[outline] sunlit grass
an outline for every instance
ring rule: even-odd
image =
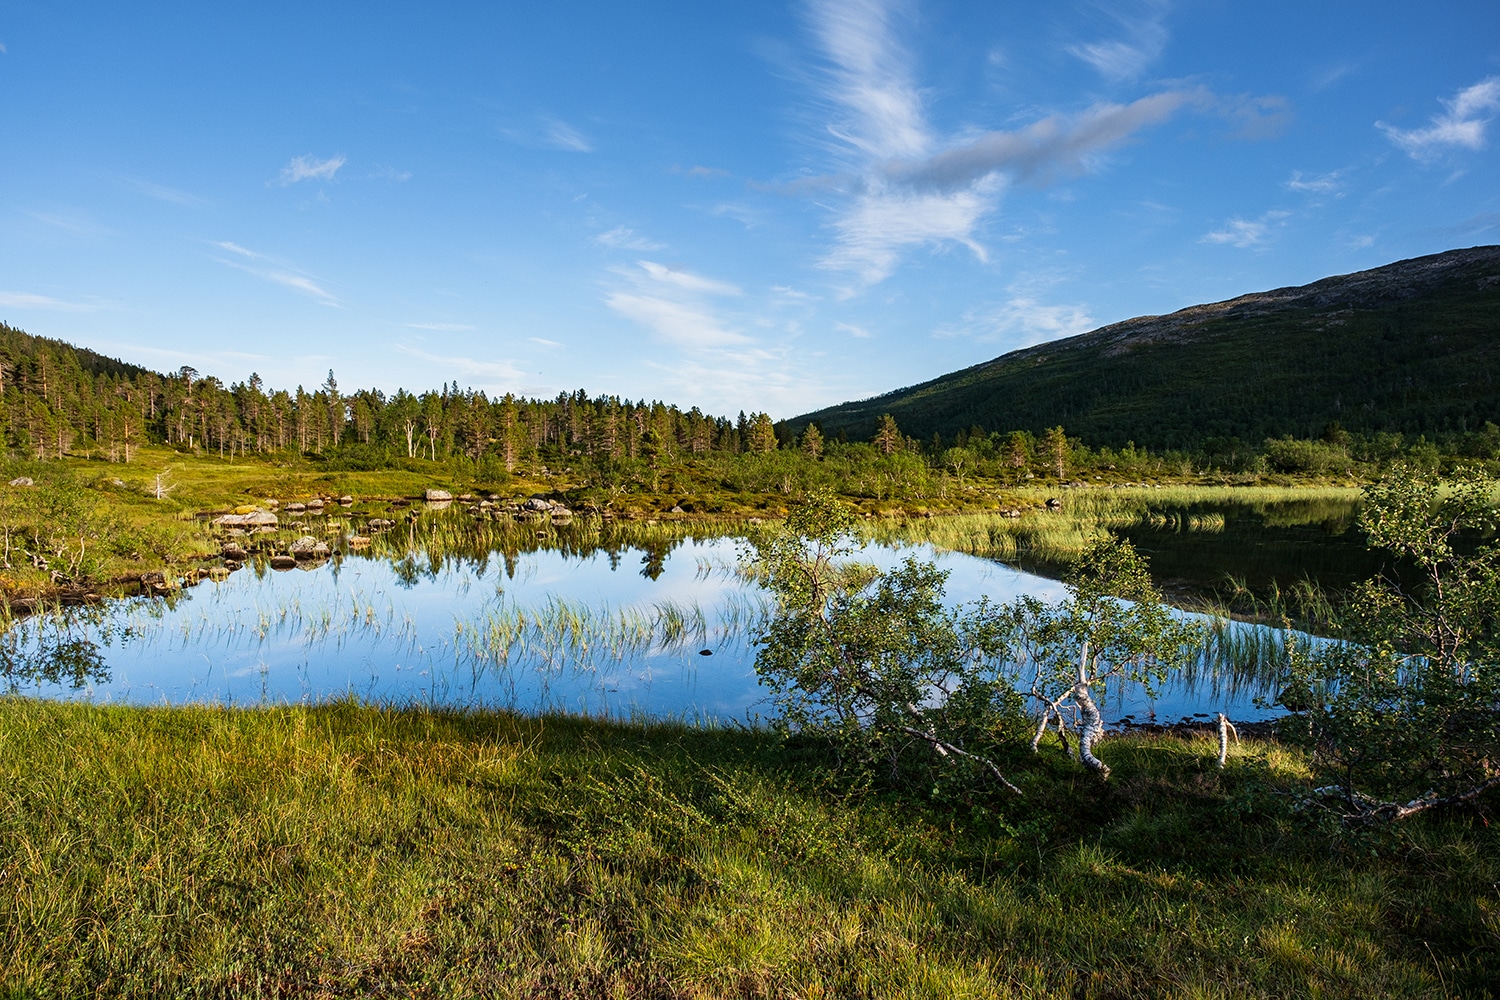
[[[418,996],[1198,996],[1485,996],[1500,960],[1491,887],[1500,876],[1497,836],[1475,820],[1434,818],[1376,838],[1345,843],[1299,821],[1276,794],[1304,779],[1301,757],[1274,744],[1246,741],[1218,771],[1211,741],[1117,736],[1102,744],[1116,777],[1101,785],[1054,751],[1023,760],[1025,797],[955,809],[911,795],[864,794],[827,779],[833,762],[814,747],[789,755],[772,737],[745,731],[333,705],[256,710],[114,708],[0,700],[1,869],[0,980],[12,996],[345,995]]]

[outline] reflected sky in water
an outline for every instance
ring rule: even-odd
[[[98,641],[108,677],[75,691],[47,682],[24,690],[45,695],[137,704],[204,702],[245,705],[309,702],[345,697],[396,705],[414,703],[640,717],[753,721],[766,711],[745,629],[765,595],[734,572],[739,553],[733,539],[691,539],[649,552],[632,548],[567,553],[544,549],[486,561],[447,559],[439,566],[398,567],[387,559],[346,556],[315,567],[279,572],[246,568],[219,582],[203,582],[172,602],[144,599],[116,602],[101,621],[74,623],[68,634]],[[949,571],[947,594],[952,604],[987,597],[1002,604],[1026,593],[1051,601],[1064,597],[1062,584],[994,562],[919,546],[896,549],[871,546],[860,557],[886,569],[912,553]],[[547,643],[535,635],[511,644],[506,658],[487,639],[487,622],[514,620],[517,612],[552,629],[578,609],[613,620],[648,618],[665,604],[684,614],[691,625],[678,642],[612,643],[584,629],[584,641]],[[1252,703],[1256,690],[1216,690],[1211,679],[1190,687],[1179,682],[1150,702],[1137,690],[1109,691],[1108,716],[1171,721],[1196,713],[1223,711],[1240,720],[1264,716]]]

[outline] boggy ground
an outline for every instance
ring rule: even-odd
[[[51,603],[77,603],[134,591],[142,575],[160,573],[173,579],[218,565],[221,537],[209,529],[208,515],[274,499],[287,502],[323,495],[356,497],[355,515],[387,514],[379,501],[418,497],[429,487],[515,499],[540,494],[563,500],[582,516],[606,513],[618,522],[729,523],[783,516],[801,488],[788,479],[775,489],[747,475],[719,477],[712,463],[663,479],[655,491],[638,484],[629,492],[608,495],[565,473],[507,476],[504,482],[483,480],[441,463],[410,463],[415,467],[364,471],[332,470],[309,460],[226,459],[143,447],[130,465],[83,459],[0,463],[0,601],[23,611]],[[869,494],[860,484],[838,480],[847,500],[868,517],[868,534],[881,539],[900,537],[990,557],[1066,564],[1107,526],[1134,522],[1149,504],[1256,503],[1327,498],[1348,502],[1358,495],[1352,488],[1309,482],[1297,486],[1241,487],[1162,483],[1125,488],[1122,482],[1091,482],[1087,489],[1046,482],[1018,488],[971,477],[963,487],[930,483],[909,495]],[[1047,510],[1045,501],[1061,497],[1061,510]],[[11,479],[30,479],[31,486],[10,486]]]
[[[1495,805],[1351,836],[1292,811],[1285,793],[1304,778],[1300,757],[1268,740],[1246,741],[1218,771],[1212,742],[1164,736],[1113,736],[1101,747],[1116,776],[1101,786],[1053,748],[1006,762],[1027,795],[939,805],[916,793],[849,787],[820,748],[785,746],[763,732],[361,706],[132,708],[0,699],[0,996],[774,997],[1448,997],[1489,995],[1500,969],[1500,837],[1486,818]]]

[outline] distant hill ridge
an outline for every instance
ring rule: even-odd
[[[41,356],[71,358],[80,369],[94,375],[106,375],[133,379],[152,372],[144,367],[100,354],[92,350],[55,339],[33,335],[0,321],[0,367],[19,358],[35,358]]]
[[[1029,430],[1037,433],[1058,424],[1092,444],[1119,446],[1129,441],[1155,449],[1201,447],[1209,438],[1313,437],[1334,421],[1352,431],[1440,434],[1467,431],[1500,419],[1500,246],[1481,246],[1406,260],[1374,269],[1115,323],[1085,334],[1027,348],[915,386],[810,413],[787,422],[797,431],[813,420],[827,433],[869,438],[881,413],[891,413],[906,434],[925,439],[937,432],[947,438],[975,426],[987,431]]]

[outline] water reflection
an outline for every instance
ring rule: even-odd
[[[96,686],[109,683],[110,671],[100,644],[113,634],[110,615],[101,609],[57,608],[36,613],[21,626],[14,624],[0,632],[0,681],[7,693],[92,691]]]
[[[333,558],[300,571],[276,572],[268,562],[278,540],[268,535],[243,570],[187,590],[180,597],[116,602],[81,615],[19,620],[3,636],[13,683],[47,695],[140,703],[203,701],[243,704],[313,701],[349,696],[382,703],[421,703],[628,716],[755,720],[763,702],[746,636],[764,609],[762,593],[738,573],[737,539],[727,530],[652,525],[476,525],[430,513],[377,534],[369,546],[351,547],[347,530],[333,537]],[[1152,701],[1133,688],[1105,692],[1111,717],[1165,721],[1222,710],[1239,719],[1263,716],[1253,701],[1274,683],[1275,649],[1262,657],[1216,653],[1177,677]],[[955,604],[987,597],[1003,603],[1026,593],[1051,601],[1064,596],[1059,582],[984,559],[917,546],[917,553],[949,570],[948,596]],[[893,567],[911,548],[871,545],[861,556],[882,569]],[[1265,631],[1234,624],[1219,641],[1261,643]]]

